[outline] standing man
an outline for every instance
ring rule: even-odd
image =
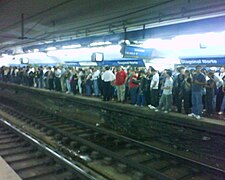
[[[147,106],[151,109],[156,109],[157,105],[158,107],[159,101],[159,88],[158,90],[159,86],[159,75],[157,71],[153,68],[151,70],[153,75],[152,80],[150,84],[150,88],[151,100],[151,104]]]
[[[201,66],[196,66],[196,74],[193,75],[192,84],[192,113],[190,114],[188,114],[188,116],[193,117],[197,118],[195,119],[200,119],[202,115],[202,102],[203,88],[206,83],[206,81],[205,77],[201,72]]]
[[[94,90],[94,94],[95,96],[99,96],[99,83],[98,85],[99,80],[98,80],[100,75],[100,71],[95,67],[94,69],[93,67],[93,73],[92,77]]]
[[[103,85],[103,101],[109,101],[111,96],[111,82],[115,80],[115,76],[111,70],[110,70],[109,66],[107,66],[105,67],[105,71],[102,75]]]
[[[125,98],[125,84],[127,79],[127,75],[125,71],[120,67],[117,67],[117,70],[115,83],[117,91],[117,101],[120,102],[124,102]]]
[[[165,72],[167,73],[165,74],[166,78],[165,82],[162,88],[163,92],[159,102],[159,104],[158,108],[154,111],[158,112],[160,110],[164,109],[164,113],[169,113],[167,112],[171,111],[172,107],[172,95],[173,83],[173,79],[171,78],[172,74],[173,73],[169,70]]]

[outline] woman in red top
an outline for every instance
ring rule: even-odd
[[[139,81],[137,79],[138,77],[136,75],[134,70],[132,70],[130,71],[131,75],[131,76],[129,84],[129,89],[130,93],[131,101],[132,104],[136,104],[137,90],[139,85]]]

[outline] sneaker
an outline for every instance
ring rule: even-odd
[[[153,107],[151,106],[153,105],[148,105],[149,108]]]
[[[187,115],[190,117],[195,117],[197,116],[193,113]]]
[[[152,110],[156,109],[156,107],[152,106],[150,107],[148,107]]]
[[[133,106],[138,107],[138,105],[136,104]]]
[[[160,110],[156,109],[155,108],[155,112],[158,112]]]
[[[168,111],[164,111],[164,113],[168,113]]]
[[[144,107],[142,104],[141,107]]]
[[[222,115],[224,113],[222,112],[218,112],[219,115]]]
[[[202,118],[198,115],[194,117],[198,120]]]

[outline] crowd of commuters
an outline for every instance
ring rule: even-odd
[[[171,111],[175,111],[179,113],[185,113],[192,117],[199,119],[204,115],[202,115],[203,109],[206,116],[211,117],[215,114],[224,114],[225,98],[225,72],[224,67],[221,67],[218,72],[211,68],[207,72],[207,70],[198,66],[194,69],[189,70],[182,67],[177,68],[175,72],[167,69],[161,72],[159,72],[151,66],[149,69],[140,68],[104,67],[79,68],[73,67],[64,67],[60,66],[56,67],[44,67],[40,66],[8,67],[4,66],[0,68],[0,79],[5,82],[10,82],[31,87],[43,88],[76,95],[77,94],[91,96],[102,97],[104,101],[114,100],[121,103],[130,103],[138,107],[142,107],[147,106],[151,109],[157,112],[160,111],[167,113]]]

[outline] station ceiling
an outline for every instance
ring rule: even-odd
[[[83,37],[101,35],[105,35],[119,33],[126,31],[131,31],[146,28],[156,27],[188,21],[196,19],[202,19],[215,16],[225,16],[225,0],[0,0],[0,50],[18,46],[23,46],[56,42]]]

